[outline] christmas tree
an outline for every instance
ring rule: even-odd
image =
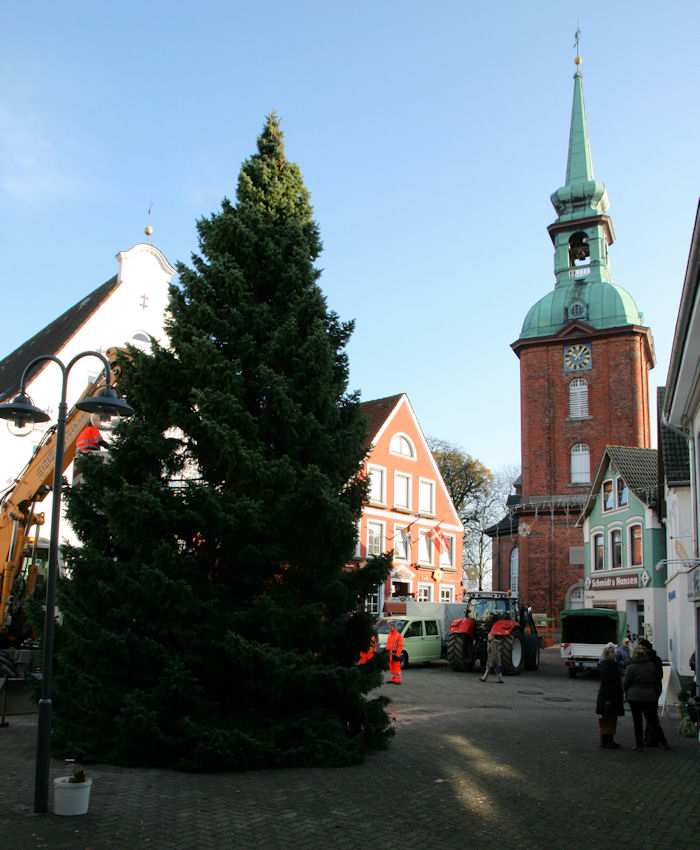
[[[354,327],[329,310],[318,284],[321,244],[308,193],[297,166],[286,159],[278,118],[271,114],[239,176],[235,204],[225,198],[219,212],[198,222],[200,249],[190,267],[180,264],[167,318],[168,347],[154,343],[148,353],[130,350],[122,360],[119,387],[137,413],[118,427],[108,463],[84,458],[84,483],[69,496],[69,515],[82,544],[65,552],[70,576],[58,589],[63,620],[57,638],[54,740],[57,751],[118,764],[171,766],[191,770],[243,769],[279,765],[343,765],[359,762],[368,748],[383,747],[392,733],[383,698],[367,696],[381,681],[377,662],[357,667],[358,652],[368,646],[373,622],[361,609],[361,599],[386,577],[388,558],[376,558],[360,570],[348,570],[366,485],[359,472],[366,445],[366,427],[357,395],[348,392],[347,344]]]

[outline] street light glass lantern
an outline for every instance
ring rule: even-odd
[[[50,417],[46,412],[35,406],[30,397],[25,392],[20,392],[11,402],[0,404],[0,418],[14,421],[14,425],[19,431],[23,431],[28,424],[43,423],[49,421]]]
[[[133,415],[134,411],[116,392],[112,387],[105,387],[100,392],[93,396],[83,399],[76,404],[77,408],[83,411],[91,414],[95,414],[101,418],[106,417],[108,418],[113,416],[126,417]]]

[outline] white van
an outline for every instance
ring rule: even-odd
[[[401,667],[405,668],[408,664],[416,664],[439,660],[443,655],[443,644],[442,625],[439,619],[433,618],[394,616],[379,619],[376,627],[379,647],[383,649],[386,645],[387,638],[393,623],[404,639],[404,649],[401,661]]]

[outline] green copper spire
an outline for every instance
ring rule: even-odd
[[[566,184],[589,181],[594,177],[583,95],[582,76],[578,65],[574,80],[574,95],[572,107],[566,177]]]
[[[576,60],[577,68],[574,78],[574,93],[572,107],[565,184],[550,197],[559,217],[559,221],[567,221],[604,213],[609,205],[606,189],[603,183],[595,180],[584,103],[582,75],[580,69],[581,58],[577,55]]]
[[[631,295],[613,282],[609,265],[608,250],[615,238],[611,220],[606,213],[609,203],[605,185],[595,179],[588,132],[578,49],[579,30],[576,41],[577,53],[565,183],[551,197],[558,218],[548,229],[554,245],[555,288],[536,303],[527,314],[520,335],[520,339],[554,335],[573,319],[599,329],[642,324],[643,319]]]

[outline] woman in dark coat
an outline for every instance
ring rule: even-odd
[[[648,728],[654,739],[665,749],[670,749],[661,726],[658,715],[658,681],[657,666],[642,646],[636,646],[633,651],[631,660],[625,671],[624,682],[624,689],[633,717],[636,744],[635,750],[640,751],[644,749],[643,723],[642,717],[646,718]]]
[[[611,644],[604,649],[598,667],[600,674],[600,684],[596,706],[596,711],[599,716],[600,744],[601,748],[619,749],[620,745],[614,740],[618,717],[624,716],[624,703],[620,669],[615,657],[615,646]]]

